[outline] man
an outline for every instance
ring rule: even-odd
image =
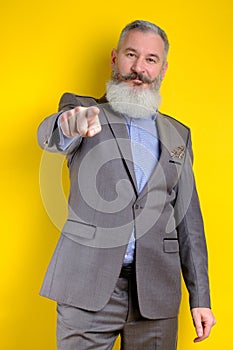
[[[177,341],[177,318],[180,301],[180,268],[190,295],[190,307],[197,334],[196,343],[208,337],[215,320],[210,308],[206,245],[201,214],[192,169],[192,153],[189,129],[174,119],[157,111],[160,101],[159,88],[167,69],[168,40],[164,31],[154,24],[144,21],[136,21],[126,26],[121,34],[117,49],[111,52],[112,76],[107,85],[106,97],[99,100],[65,93],[60,101],[59,112],[49,117],[40,125],[38,134],[41,147],[51,152],[63,152],[67,157],[71,182],[68,217],[46,275],[41,294],[57,301],[58,320],[57,327],[58,350],[81,349],[112,349],[117,336],[121,334],[121,349],[175,350]]]

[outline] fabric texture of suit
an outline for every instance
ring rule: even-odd
[[[41,291],[42,295],[62,303],[93,311],[101,310],[109,300],[118,279],[122,265],[127,243],[135,226],[136,244],[135,259],[138,296],[140,311],[143,317],[154,319],[175,317],[178,313],[181,295],[180,276],[182,272],[190,297],[190,307],[210,307],[209,287],[207,265],[207,253],[202,218],[192,168],[192,151],[190,133],[188,128],[169,116],[159,113],[156,120],[159,137],[161,154],[157,165],[145,188],[138,194],[134,171],[130,142],[124,119],[121,115],[113,111],[105,100],[99,101],[91,97],[83,97],[67,93],[62,96],[59,107],[59,112],[45,119],[40,126],[38,132],[39,143],[44,150],[66,153],[70,174],[69,214],[48,269]],[[77,138],[65,152],[59,150],[59,134],[57,128],[57,118],[61,112],[79,106],[89,107],[96,104],[100,110],[99,116],[103,131],[91,138]]]

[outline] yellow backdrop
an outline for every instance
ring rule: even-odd
[[[188,295],[184,289],[179,321],[180,325],[178,350],[209,349],[233,350],[232,333],[232,247],[233,243],[232,222],[232,141],[233,137],[232,128],[232,87],[233,75],[232,30],[233,4],[231,0],[214,1],[210,0],[203,1],[171,0],[157,2],[150,0],[146,2],[125,1],[109,2],[102,0],[95,2],[64,0],[17,1],[9,0],[1,3],[0,31],[1,35],[1,129],[1,233],[0,256],[0,341],[2,350],[55,350],[55,303],[37,295],[48,263],[59,235],[58,228],[64,217],[57,212],[53,213],[46,194],[54,190],[52,184],[56,176],[46,157],[37,145],[36,129],[42,119],[55,111],[61,94],[66,91],[98,96],[104,92],[106,80],[110,74],[109,57],[111,48],[115,46],[121,29],[125,24],[137,18],[150,20],[160,25],[167,31],[171,44],[168,72],[162,88],[163,100],[161,111],[173,115],[191,127],[195,157],[195,171],[205,222],[208,245],[213,308],[218,322],[212,333],[212,337],[201,344],[192,344],[195,335],[188,307]],[[62,160],[55,157],[52,161],[61,169]],[[64,187],[67,192],[67,174],[63,168]],[[46,183],[45,172],[53,180]]]

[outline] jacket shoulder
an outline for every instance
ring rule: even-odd
[[[159,113],[162,117],[166,119],[172,124],[175,126],[177,126],[178,128],[187,129],[185,130],[190,131],[190,128],[186,125],[184,124],[174,117],[163,113],[162,114],[159,110]]]
[[[171,126],[175,127],[175,128],[179,133],[181,135],[185,138],[189,135],[190,135],[190,128],[186,125],[180,122],[180,121],[173,117],[169,115],[159,112],[160,116],[166,120]]]
[[[58,106],[59,111],[63,111],[71,109],[76,107],[79,106],[87,107],[92,106],[97,104],[97,99],[93,98],[95,97],[88,96],[84,96],[78,95],[71,93],[67,92],[62,95],[62,96],[59,103],[59,108]]]

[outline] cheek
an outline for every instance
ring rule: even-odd
[[[148,73],[151,79],[159,78],[157,77],[160,75],[161,71],[161,67],[156,67],[154,68],[153,68],[149,70],[148,69]]]
[[[119,60],[116,64],[115,66],[120,74],[126,74],[130,72],[131,66],[130,62],[129,62],[125,60]]]

